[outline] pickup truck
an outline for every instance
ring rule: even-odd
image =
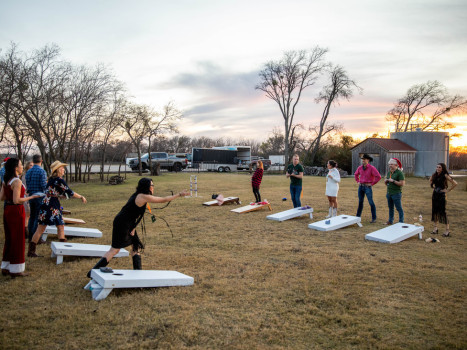
[[[151,164],[153,167],[157,164],[159,164],[161,169],[167,169],[170,171],[174,171],[178,172],[186,168],[188,163],[187,159],[180,158],[173,156],[169,156],[168,153],[162,152],[151,152]],[[149,169],[149,154],[147,153],[141,157],[142,169],[144,170]],[[139,165],[138,158],[134,158],[129,160],[129,164],[130,168],[134,171],[138,171]]]

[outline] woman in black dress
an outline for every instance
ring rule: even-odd
[[[104,256],[93,268],[94,269],[107,266],[109,262],[115,255],[119,253],[120,249],[132,245],[132,252],[133,268],[140,271],[142,268],[140,252],[143,246],[136,232],[136,228],[143,217],[148,203],[164,203],[169,202],[177,198],[189,195],[189,193],[185,190],[174,195],[165,197],[157,197],[153,195],[154,191],[154,186],[153,181],[149,178],[143,178],[139,181],[135,192],[117,215],[113,221],[112,240],[111,248]],[[89,271],[87,276],[90,277],[91,271]]]
[[[37,257],[36,251],[36,247],[48,224],[49,225],[55,225],[57,229],[57,235],[60,242],[66,242],[64,230],[64,223],[62,215],[62,211],[59,197],[76,198],[81,199],[83,203],[87,202],[86,198],[70,189],[63,178],[67,164],[56,161],[51,164],[51,176],[48,180],[44,198],[40,207],[38,221],[38,226],[29,244],[28,257]]]
[[[446,213],[446,193],[451,191],[457,186],[457,182],[450,177],[448,173],[446,165],[443,163],[438,163],[435,171],[430,179],[430,184],[433,189],[434,187],[432,198],[432,220],[434,223],[434,228],[432,232],[434,234],[438,234],[438,222],[442,223],[446,225],[446,229],[443,236],[447,237],[450,236],[449,225]],[[453,185],[448,190],[448,181]]]

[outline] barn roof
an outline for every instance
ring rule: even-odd
[[[372,138],[369,138],[361,142],[352,148],[353,149],[365,142],[370,141],[378,145],[387,151],[393,151],[410,152],[414,152],[418,151],[416,149],[401,141],[397,139]]]

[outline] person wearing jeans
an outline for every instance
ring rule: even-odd
[[[356,216],[361,217],[365,195],[367,197],[371,210],[372,219],[371,223],[376,223],[376,207],[374,203],[373,198],[372,187],[381,180],[381,176],[376,168],[369,163],[374,159],[366,153],[362,157],[362,165],[358,167],[358,168],[354,175],[356,181],[359,185],[358,192],[358,196],[359,202]]]
[[[372,185],[360,184],[358,190],[358,196],[359,202],[356,216],[361,218],[361,214],[363,210],[363,207],[365,196],[367,197],[370,206],[372,219],[372,223],[376,222],[376,208],[375,204],[373,200]]]
[[[293,159],[293,163],[288,165],[286,176],[288,178],[290,178],[290,191],[293,204],[294,208],[301,207],[301,202],[300,198],[302,190],[302,181],[304,169],[302,165],[299,162],[299,158],[298,154],[294,154]]]
[[[41,155],[33,155],[33,167],[27,171],[25,177],[26,187],[29,195],[36,193],[45,193],[47,185],[47,174],[45,170],[41,167],[43,161]],[[44,197],[40,197],[29,200],[30,212],[28,225],[29,241],[31,241],[32,237],[37,229],[38,223],[39,210],[42,203]]]
[[[398,212],[399,216],[399,222],[402,223],[404,222],[404,214],[401,203],[402,193],[402,188],[405,184],[405,178],[403,172],[401,171],[402,165],[399,159],[395,158],[391,158],[388,163],[389,167],[389,172],[388,172],[384,181],[387,186],[387,192],[386,196],[388,204],[389,212],[389,217],[386,223],[388,225],[392,225],[394,221],[394,206]]]

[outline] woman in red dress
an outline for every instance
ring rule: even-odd
[[[0,199],[5,201],[4,212],[4,223],[5,241],[1,266],[1,271],[4,276],[10,275],[12,278],[25,276],[29,274],[24,272],[25,268],[25,254],[24,250],[25,240],[25,214],[24,203],[39,196],[34,196],[24,197],[25,192],[25,188],[19,177],[23,171],[23,166],[20,160],[15,158],[10,158],[5,165],[5,171],[4,180],[0,194]]]

